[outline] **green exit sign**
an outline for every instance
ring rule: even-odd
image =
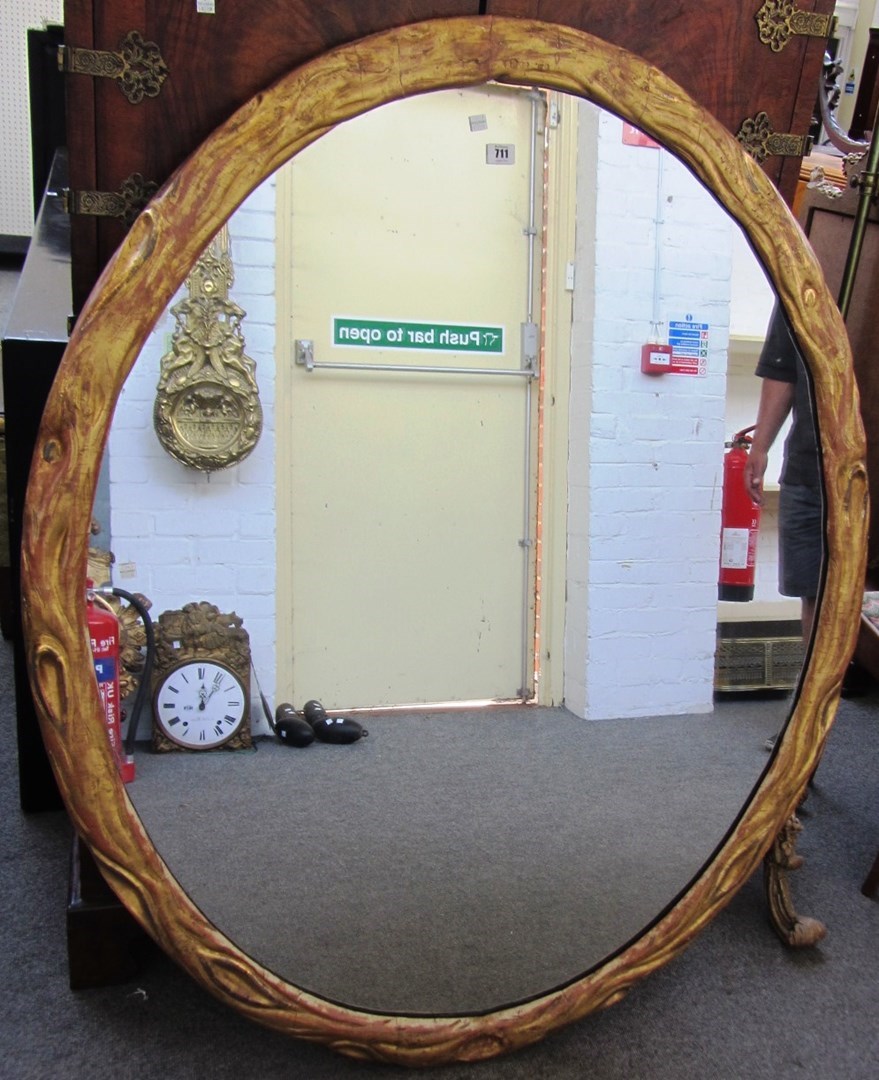
[[[500,326],[481,326],[466,324],[392,321],[333,317],[333,344],[337,346],[351,346],[361,348],[419,350],[503,355],[504,351],[504,328]]]

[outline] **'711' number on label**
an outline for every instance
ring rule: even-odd
[[[486,163],[492,165],[511,165],[515,164],[515,148],[514,144],[486,144]]]

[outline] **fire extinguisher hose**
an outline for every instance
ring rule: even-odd
[[[129,757],[133,755],[138,725],[145,701],[149,699],[151,678],[155,649],[155,640],[152,620],[146,607],[140,599],[124,590],[114,587],[109,591],[114,596],[125,601],[135,609],[140,617],[144,627],[146,642],[146,654],[143,669],[132,707],[131,715],[124,740],[124,753]]]

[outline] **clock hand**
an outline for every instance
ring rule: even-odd
[[[219,690],[222,682],[222,674],[215,675],[214,681],[212,687],[210,691],[205,699],[207,702],[211,698],[216,691]]]

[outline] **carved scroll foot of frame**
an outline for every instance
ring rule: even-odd
[[[800,868],[804,860],[795,850],[797,836],[803,827],[796,816],[792,815],[775,839],[772,847],[764,859],[764,889],[768,905],[770,922],[782,941],[789,946],[800,948],[814,945],[826,936],[826,926],[815,918],[798,915],[792,901],[788,879],[789,872]]]

